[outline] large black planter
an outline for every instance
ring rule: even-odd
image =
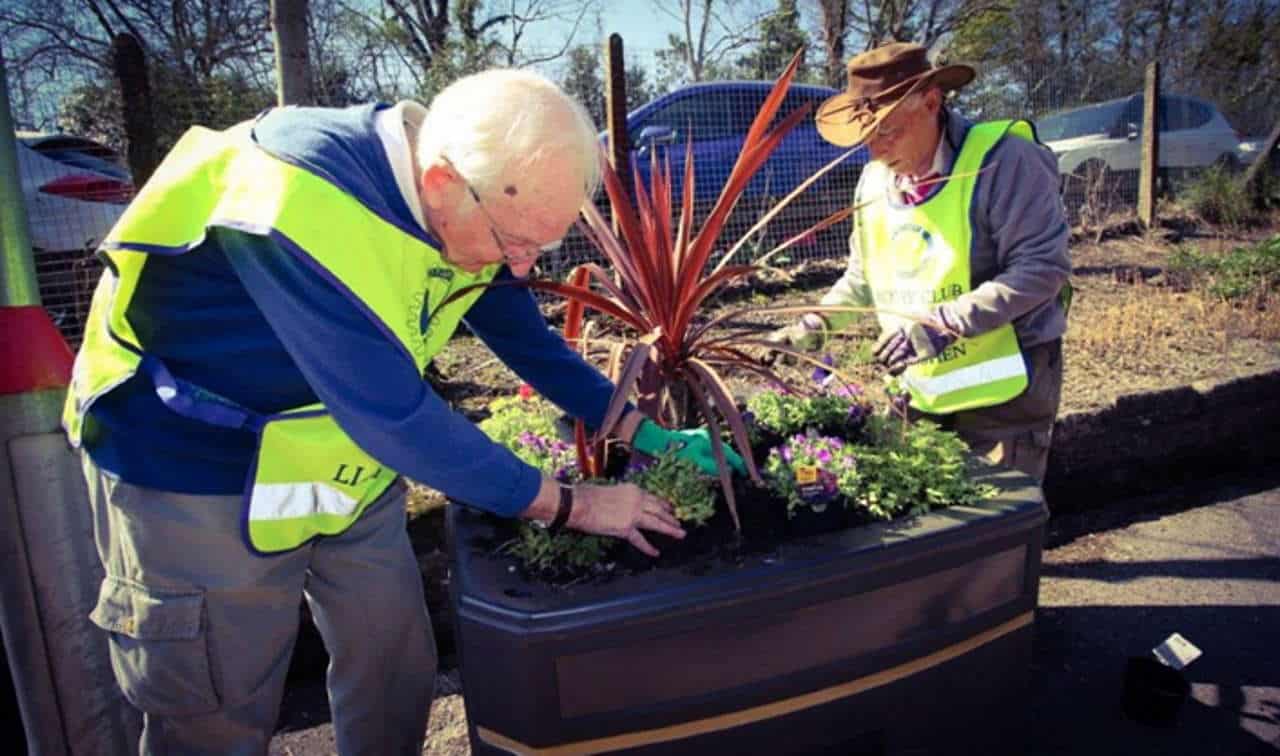
[[[995,753],[1009,748],[1022,724],[1046,509],[1034,481],[1019,473],[988,468],[979,475],[1003,492],[982,506],[944,509],[921,517],[789,541],[772,553],[718,561],[710,567],[661,569],[568,588],[529,583],[504,559],[487,553],[495,535],[493,521],[464,507],[451,506],[448,516],[453,567],[451,593],[473,753],[532,753],[777,754],[788,753]]]

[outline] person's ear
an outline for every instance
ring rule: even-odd
[[[424,203],[433,210],[438,210],[450,202],[451,194],[461,182],[460,178],[448,163],[441,160],[437,160],[423,168],[419,177],[420,192]]]
[[[940,110],[943,99],[943,95],[942,90],[938,87],[932,85],[924,94],[924,99],[927,109],[931,114],[935,114]]]

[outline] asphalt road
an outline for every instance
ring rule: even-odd
[[[1251,479],[1235,476],[1050,520],[1043,562],[1030,706],[1030,726],[1025,745],[1010,743],[1010,751],[1037,755],[1130,755],[1191,756],[1280,754],[1280,468]],[[1120,707],[1125,660],[1147,652],[1175,631],[1204,651],[1185,671],[1192,692],[1173,727],[1154,727],[1129,720]],[[272,754],[331,754],[333,739],[321,685],[314,683],[293,684],[285,701],[281,729],[272,744]],[[454,756],[460,750],[428,742],[425,753]],[[446,684],[456,683],[456,670],[444,670]]]
[[[1031,754],[1087,754],[1234,755],[1280,753],[1280,546],[1280,477],[1273,469],[1268,479],[1215,481],[1200,490],[1174,490],[1109,510],[1051,520],[1042,573],[1033,677]],[[1191,685],[1190,697],[1173,728],[1156,728],[1135,723],[1123,715],[1120,705],[1124,664],[1128,656],[1145,654],[1175,631],[1204,651],[1184,672]]]

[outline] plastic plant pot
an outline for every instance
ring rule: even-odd
[[[1126,664],[1123,689],[1123,709],[1127,716],[1141,723],[1158,726],[1171,726],[1176,721],[1178,714],[1190,691],[1190,684],[1180,672],[1152,658],[1143,656],[1130,658]]]

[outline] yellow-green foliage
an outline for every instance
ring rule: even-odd
[[[525,461],[539,468],[542,460],[535,460],[528,457],[529,451],[519,442],[522,434],[529,434],[546,439],[555,439],[557,435],[555,422],[560,413],[559,409],[548,401],[538,396],[521,397],[513,396],[494,399],[489,405],[490,416],[479,423],[479,429],[497,443],[510,449]]]

